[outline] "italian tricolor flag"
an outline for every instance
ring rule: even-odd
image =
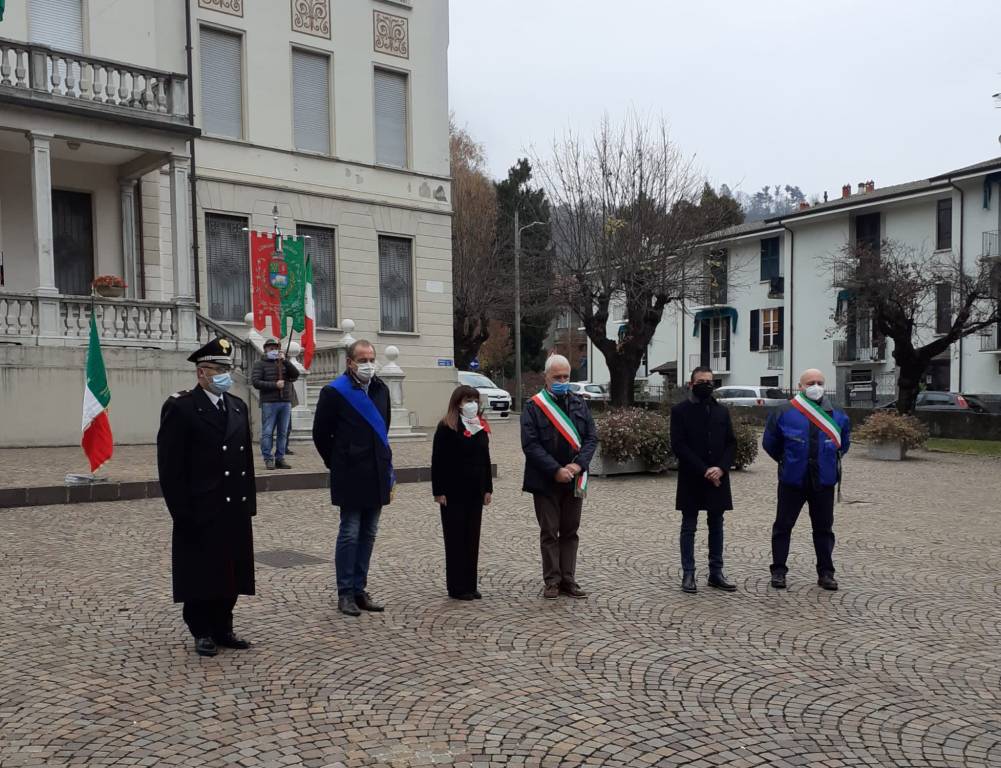
[[[90,318],[90,333],[86,364],[86,378],[83,399],[82,428],[83,433],[81,445],[90,462],[91,472],[95,471],[113,455],[113,439],[107,412],[111,397],[102,356],[94,311],[92,310]]]
[[[306,369],[310,368],[316,346],[315,339],[315,321],[316,315],[314,295],[313,273],[311,259],[307,258],[305,269],[305,290],[304,294],[305,310],[305,328],[302,335],[303,357],[303,364]]]

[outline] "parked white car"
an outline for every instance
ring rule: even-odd
[[[586,381],[570,383],[571,391],[586,400],[606,401],[610,398],[603,386]]]
[[[510,414],[512,403],[512,396],[506,391],[496,386],[496,384],[485,375],[476,372],[458,371],[458,383],[476,388],[479,392],[482,410],[485,416],[489,417],[496,415],[506,419]]]
[[[774,387],[726,385],[715,390],[713,395],[723,405],[744,407],[757,406],[771,407],[783,405],[789,399],[783,390]]]

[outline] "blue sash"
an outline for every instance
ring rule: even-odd
[[[395,484],[395,471],[392,464],[392,456],[388,436],[388,428],[385,420],[365,390],[354,386],[354,382],[346,372],[330,382],[329,386],[336,390],[344,399],[369,425],[378,437],[385,448],[386,456],[389,466],[389,489],[392,490]]]

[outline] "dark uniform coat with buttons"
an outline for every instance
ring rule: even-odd
[[[201,387],[172,395],[163,405],[157,441],[159,478],[165,502],[173,519],[172,559],[173,573],[173,597],[175,602],[222,599],[255,594],[254,557],[251,519],[256,513],[256,493],[251,435],[247,406],[241,399],[228,393],[223,395],[226,413],[220,412]]]
[[[672,407],[670,423],[671,448],[679,463],[677,484],[676,505],[677,510],[716,511],[733,509],[729,475],[735,457],[736,441],[728,409],[711,397],[703,402],[692,397]],[[724,473],[718,488],[703,476],[711,467],[720,467]]]

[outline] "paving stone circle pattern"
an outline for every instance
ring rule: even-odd
[[[697,596],[680,593],[673,476],[595,479],[584,511],[578,577],[590,599],[542,601],[538,533],[530,498],[521,493],[517,425],[503,424],[495,429],[496,501],[485,513],[481,551],[481,602],[451,602],[445,595],[440,522],[427,483],[401,487],[383,516],[370,579],[371,592],[388,610],[353,620],[336,613],[331,560],[338,522],[325,490],[261,495],[255,529],[257,549],[273,564],[257,563],[259,596],[239,600],[236,628],[255,643],[251,650],[198,659],[169,592],[169,519],[161,500],[0,510],[0,766],[227,766],[331,768],[385,766],[848,766],[1001,766],[1001,461],[921,452],[905,463],[875,463],[859,453],[846,460],[845,502],[836,509],[838,593],[817,588],[806,513],[795,529],[787,592],[768,588],[769,538],[774,506],[774,466],[766,456],[732,480],[737,509],[726,516],[727,569],[740,590],[732,595],[708,590],[702,568]],[[700,562],[706,557],[704,519],[696,541]]]

